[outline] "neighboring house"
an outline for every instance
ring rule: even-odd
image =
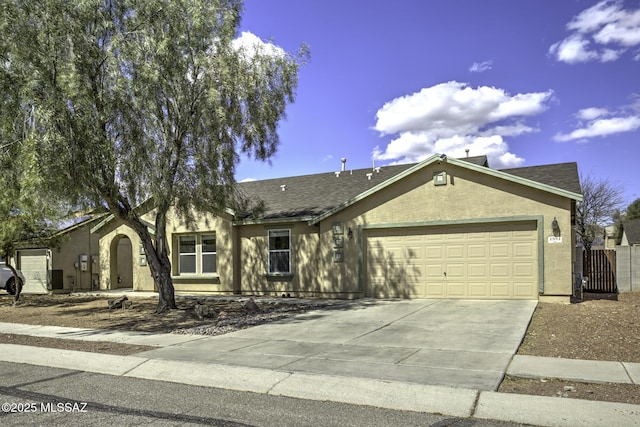
[[[575,246],[574,220],[576,202],[581,200],[577,164],[569,163],[502,170],[490,169],[485,156],[456,159],[435,155],[420,163],[354,170],[343,171],[240,183],[240,188],[247,196],[263,200],[266,208],[260,217],[250,217],[229,211],[219,215],[201,214],[195,228],[187,228],[170,211],[167,228],[173,280],[176,291],[222,294],[290,295],[338,298],[385,297],[504,299],[542,299],[568,302],[574,280]],[[113,289],[130,280],[134,291],[155,291],[138,235],[111,215],[91,228],[100,237],[99,275],[100,289]],[[141,216],[153,233],[153,217],[150,212]]]
[[[640,245],[640,219],[636,220],[632,220],[624,221],[622,227],[622,236],[620,246],[629,246]]]
[[[629,220],[623,222],[621,244],[616,247],[616,280],[619,292],[623,292],[640,291],[640,220]]]
[[[22,293],[40,294],[60,291],[65,292],[98,289],[98,282],[97,257],[99,245],[99,236],[89,232],[97,219],[95,215],[85,215],[68,220],[61,226],[61,230],[45,242],[19,242],[14,256],[14,263],[25,277],[25,283]]]

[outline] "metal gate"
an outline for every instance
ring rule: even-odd
[[[616,269],[616,255],[615,250],[607,249],[593,249],[589,252],[583,251],[583,276],[587,279],[584,290],[588,292],[594,292],[617,293],[615,273]]]

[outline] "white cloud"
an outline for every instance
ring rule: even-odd
[[[238,183],[250,182],[257,181],[257,179],[255,178],[248,177],[243,179],[237,182],[240,182]]]
[[[469,69],[470,72],[482,72],[487,71],[492,69],[492,62],[494,61],[488,60],[490,61],[485,61],[480,63],[474,62],[470,68]]]
[[[593,60],[598,60],[602,62],[615,61],[629,48],[640,44],[640,8],[634,9],[625,9],[622,0],[604,0],[589,8],[584,10],[569,22],[565,27],[572,33],[564,39],[552,45],[548,52],[559,61],[570,63],[586,62]]]
[[[242,51],[249,58],[253,57],[256,52],[258,52],[276,57],[282,57],[286,56],[286,52],[280,47],[269,42],[265,42],[257,36],[250,32],[245,31],[241,33],[240,37],[233,40],[232,45],[235,49]]]
[[[436,153],[443,153],[455,157],[465,157],[465,149],[469,149],[471,155],[488,154],[492,167],[511,167],[520,165],[525,160],[509,152],[509,147],[503,137],[519,135],[537,130],[523,123],[524,118],[539,114],[547,108],[546,102],[554,95],[551,91],[511,95],[502,89],[485,86],[473,88],[464,83],[452,81],[423,89],[418,92],[397,98],[386,103],[376,114],[377,120],[374,128],[383,135],[397,135],[384,150],[375,149],[373,155],[375,160],[393,160],[397,162],[410,162],[422,160]]]
[[[574,35],[552,45],[548,51],[560,61],[570,63],[586,62],[590,60],[597,59],[598,56],[596,52],[588,50],[589,42],[578,35]]]
[[[577,118],[581,120],[593,120],[599,117],[604,116],[609,114],[609,110],[602,108],[591,107],[584,109],[580,110],[576,115]]]
[[[598,118],[590,121],[581,127],[567,134],[559,134],[555,135],[554,139],[563,142],[573,140],[580,140],[611,135],[618,133],[634,131],[640,129],[640,116],[621,116],[609,118]]]

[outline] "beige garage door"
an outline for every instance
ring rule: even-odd
[[[365,230],[367,296],[378,297],[457,298],[484,299],[538,299],[537,231],[535,222],[521,222],[518,223],[456,226],[379,229]]]
[[[42,249],[36,250],[22,250],[18,251],[18,255],[19,267],[25,278],[26,283],[23,288],[23,293],[47,293],[47,263],[46,250]]]

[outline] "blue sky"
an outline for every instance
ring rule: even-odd
[[[622,186],[628,203],[640,196],[640,1],[504,0],[385,0],[246,0],[241,29],[293,53],[304,43],[310,47],[311,59],[300,71],[296,102],[287,108],[287,117],[279,127],[281,145],[269,164],[243,159],[237,169],[237,180],[260,179],[340,170],[340,158],[347,158],[347,169],[401,163],[420,161],[436,152],[462,158],[468,148],[471,155],[487,154],[493,169],[577,161],[581,172]]]

